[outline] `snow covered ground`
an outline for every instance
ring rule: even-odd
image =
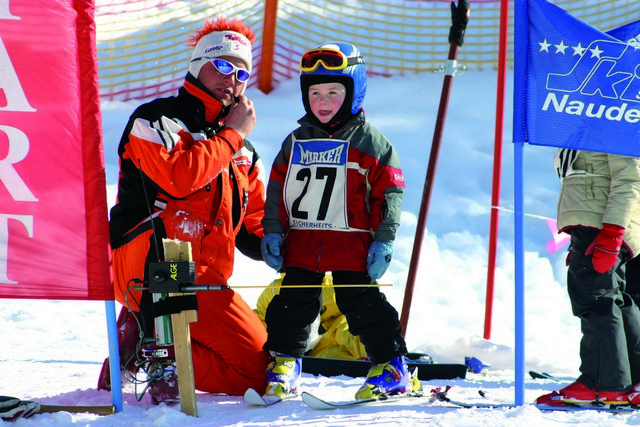
[[[457,400],[514,403],[514,262],[513,239],[513,151],[511,141],[511,82],[507,88],[500,223],[491,340],[483,340],[495,117],[496,72],[471,72],[455,77],[436,176],[406,338],[411,351],[427,352],[439,363],[464,363],[464,356],[474,356],[491,366],[485,374],[468,374],[466,380],[424,382],[425,389],[451,384],[450,398]],[[239,397],[198,394],[199,418],[187,417],[175,407],[152,406],[147,395],[138,403],[132,385],[125,386],[123,412],[110,416],[65,413],[43,414],[11,424],[18,426],[184,426],[297,426],[314,427],[376,425],[395,426],[555,426],[562,425],[605,426],[640,425],[640,414],[613,415],[593,412],[542,413],[530,404],[536,397],[573,381],[578,373],[579,322],[571,314],[565,284],[564,249],[550,254],[545,246],[553,237],[545,219],[554,218],[559,186],[551,163],[553,148],[525,146],[525,198],[526,370],[550,372],[562,381],[526,379],[525,406],[500,409],[456,409],[421,401],[388,402],[377,406],[318,412],[308,408],[297,398],[269,408],[248,408]],[[0,393],[49,404],[110,405],[110,393],[95,391],[98,374],[107,350],[105,311],[103,302],[0,300],[0,368]],[[389,78],[370,78],[365,106],[368,119],[392,141],[399,152],[407,184],[402,223],[395,246],[394,260],[382,282],[395,284],[384,291],[400,312],[443,78],[439,73]],[[259,122],[251,137],[268,168],[281,143],[303,112],[297,80],[282,84],[267,96],[254,89],[246,91],[255,103]],[[102,107],[109,205],[113,204],[117,177],[117,144],[128,116],[138,103],[105,102]],[[343,376],[328,378],[303,374],[302,388],[329,399],[350,399],[363,380]],[[266,285],[276,276],[274,270],[239,255],[233,286]],[[260,290],[251,288],[239,291],[253,306]]]

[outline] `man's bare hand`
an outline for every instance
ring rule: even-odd
[[[236,102],[232,103],[229,113],[226,120],[226,126],[232,128],[238,132],[243,139],[247,137],[252,131],[256,123],[256,116],[252,101],[243,95],[239,95]]]

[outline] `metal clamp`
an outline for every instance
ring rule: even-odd
[[[457,60],[447,60],[444,65],[438,67],[433,71],[438,72],[442,72],[446,75],[454,76],[463,74],[466,70],[466,65],[458,64]]]

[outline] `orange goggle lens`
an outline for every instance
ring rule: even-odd
[[[359,56],[354,58],[347,58],[341,51],[320,49],[318,50],[312,50],[305,53],[300,62],[300,70],[304,72],[313,72],[321,65],[328,70],[341,70],[351,65],[362,63],[364,63],[363,58]]]

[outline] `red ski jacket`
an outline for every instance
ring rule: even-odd
[[[298,267],[318,272],[342,270],[353,271],[366,271],[367,255],[372,241],[392,242],[399,224],[403,194],[405,185],[397,153],[386,137],[366,121],[362,111],[332,135],[313,125],[306,116],[299,120],[300,127],[294,130],[285,140],[274,161],[269,179],[263,224],[265,233],[279,233],[285,236],[283,244],[283,267]]]

